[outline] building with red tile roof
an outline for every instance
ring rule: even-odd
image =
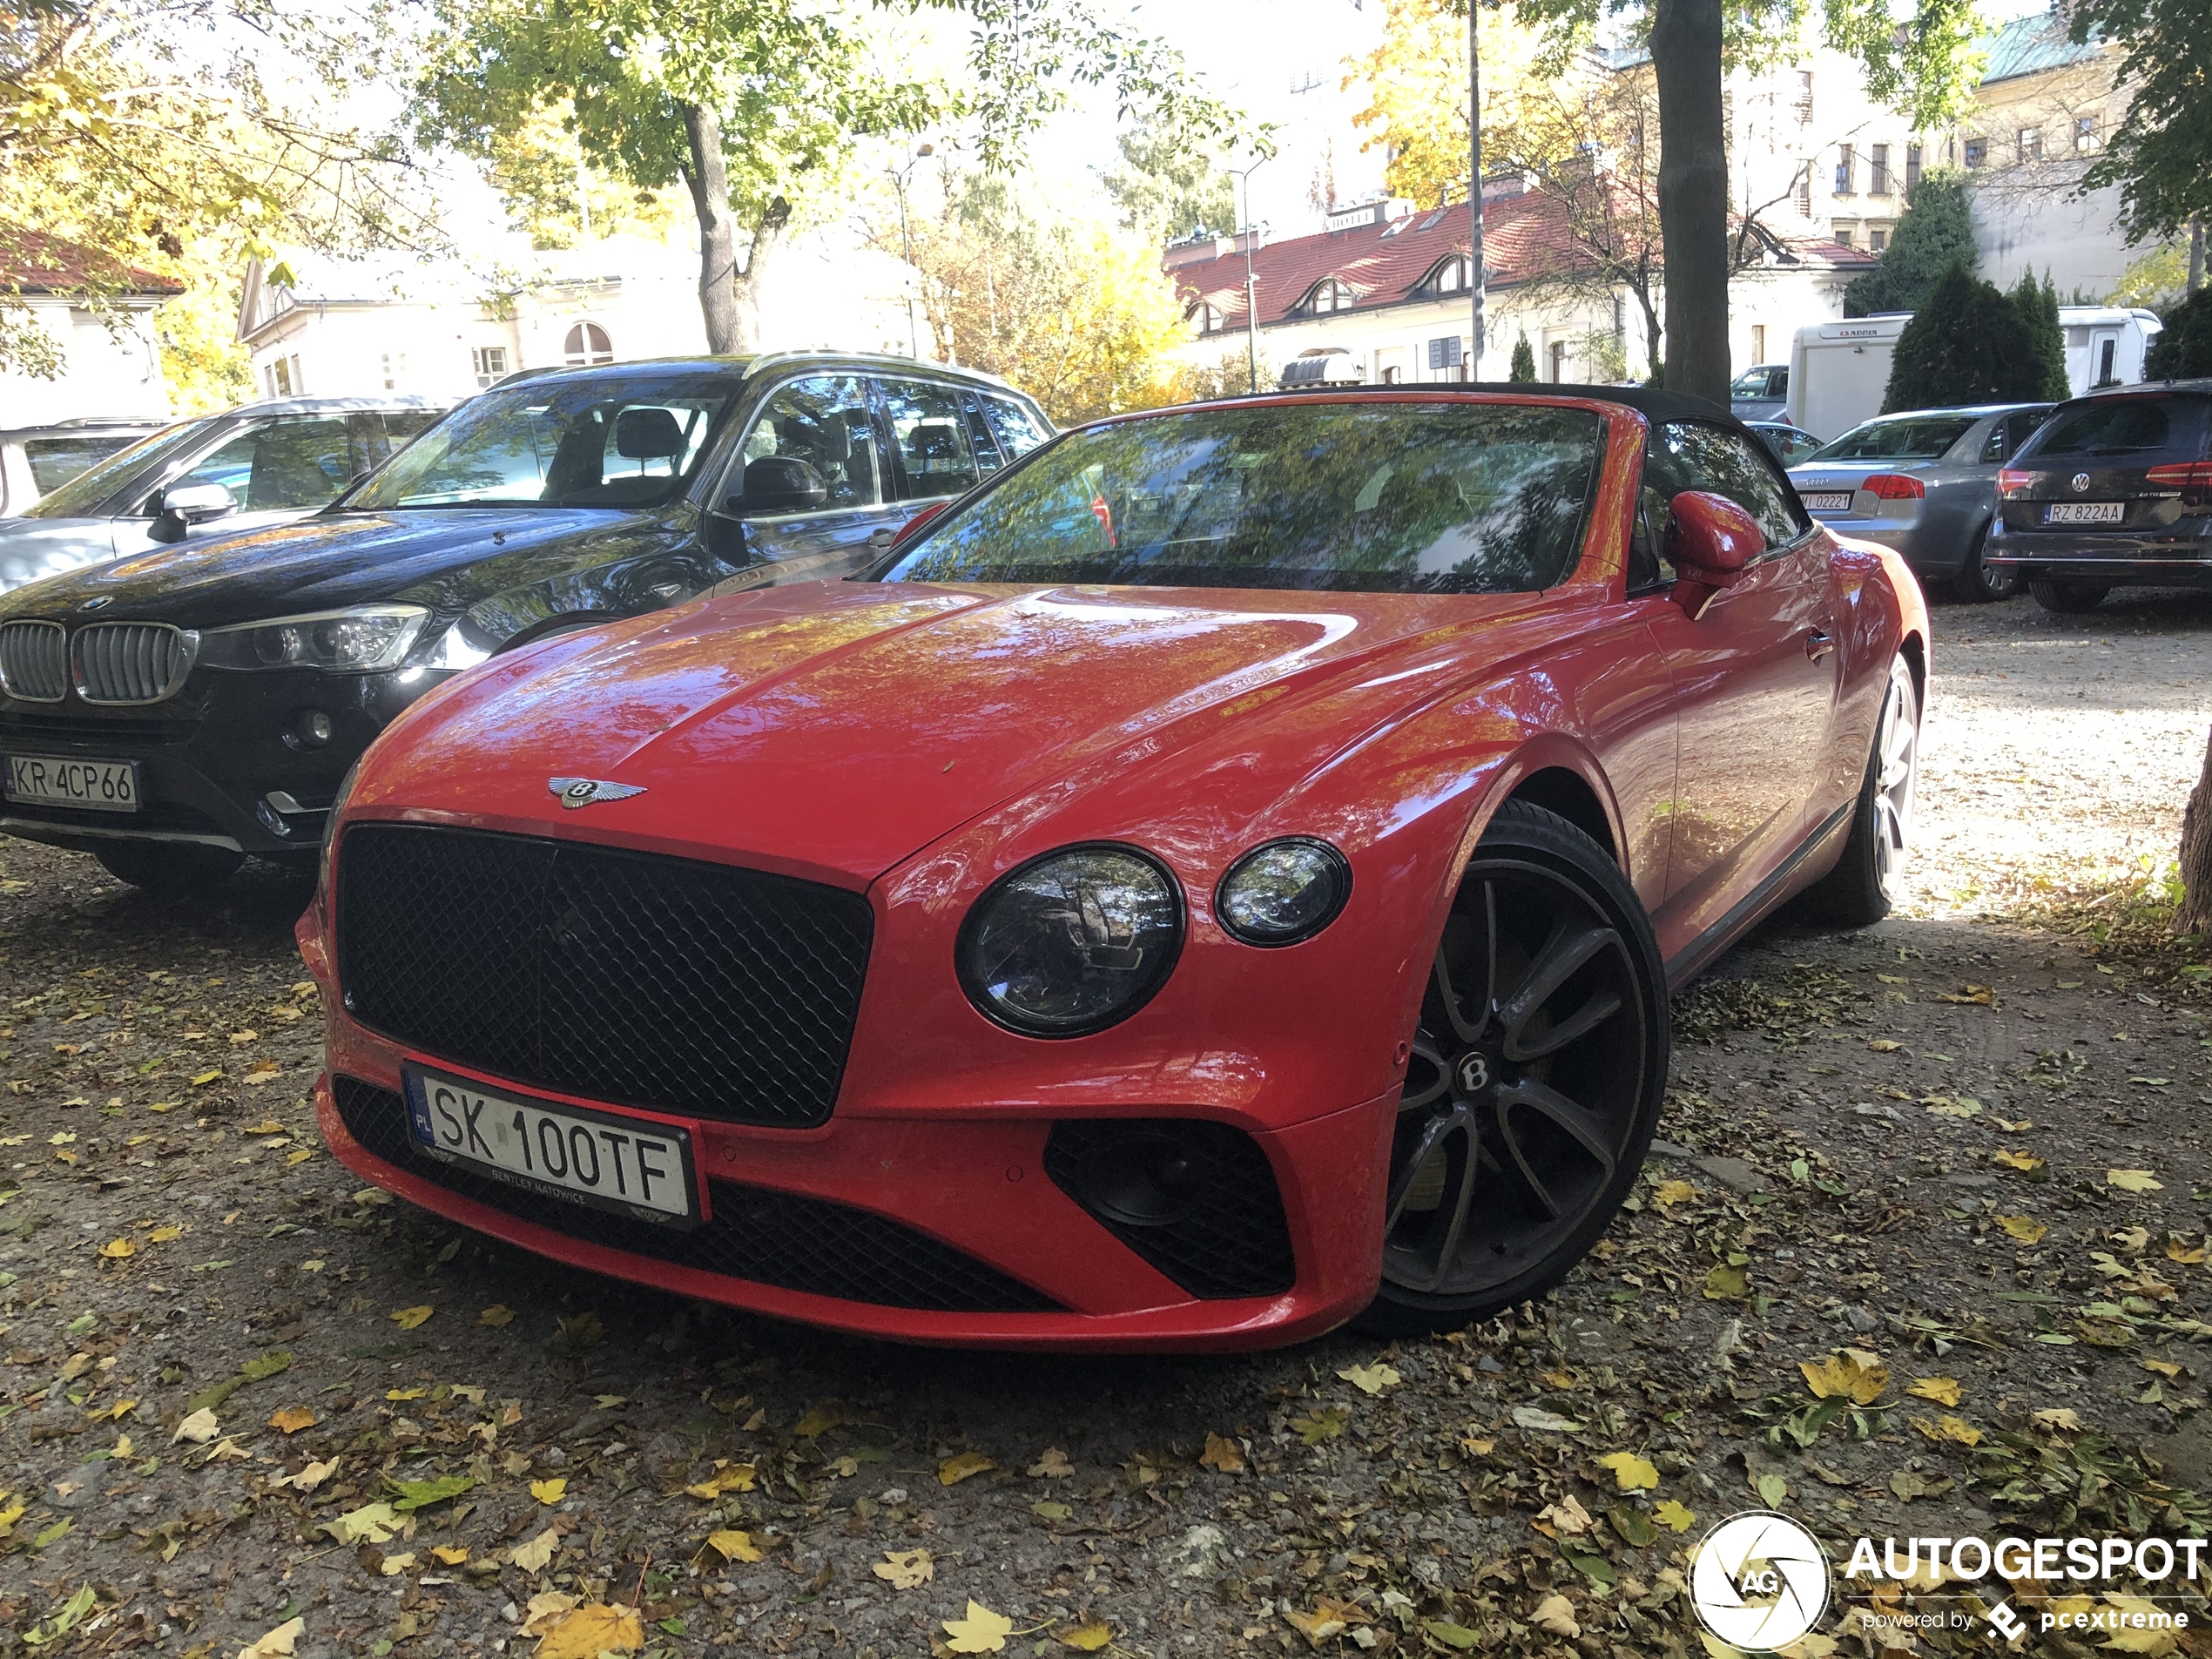
[[[85,246],[0,223],[0,309],[9,324],[24,326],[8,363],[0,364],[0,427],[16,428],[83,417],[166,417],[172,407],[152,319],[158,306],[184,292],[181,284]]]

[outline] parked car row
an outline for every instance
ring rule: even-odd
[[[114,557],[0,596],[0,830],[92,852],[126,881],[191,887],[258,853],[320,868],[298,938],[328,1014],[319,1120],[347,1168],[426,1208],[556,1259],[779,1316],[896,1338],[1003,1346],[1232,1348],[1293,1342],[1355,1318],[1384,1332],[1447,1330],[1543,1292],[1592,1245],[1638,1178],[1664,1090],[1669,993],[1796,894],[1852,927],[1887,912],[1910,840],[1930,634],[1919,590],[1891,550],[1837,537],[1806,511],[1764,440],[1713,406],[1658,391],[1560,386],[1305,393],[1181,407],[1053,433],[1034,402],[991,378],[897,360],[806,355],[581,368],[512,378],[448,414],[309,517]],[[170,468],[132,488],[165,513],[209,482]]]

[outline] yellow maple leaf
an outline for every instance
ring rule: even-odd
[[[755,1486],[757,1473],[754,1464],[732,1464],[725,1460],[717,1460],[712,1472],[705,1480],[685,1487],[687,1495],[711,1501],[728,1493],[752,1491]]]
[[[872,1568],[874,1575],[890,1583],[895,1590],[914,1589],[934,1580],[934,1559],[927,1549],[917,1548],[887,1551],[885,1559]]]
[[[99,1247],[98,1253],[101,1257],[111,1259],[125,1259],[136,1253],[136,1246],[128,1238],[118,1238]]]
[[[182,1236],[183,1229],[178,1225],[166,1225],[154,1230],[149,1236],[150,1243],[163,1244],[174,1241]]]
[[[1048,1447],[1035,1463],[1028,1467],[1027,1472],[1032,1478],[1059,1479],[1071,1477],[1075,1469],[1062,1450],[1055,1447]]]
[[[1622,1492],[1655,1489],[1658,1482],[1658,1474],[1655,1466],[1649,1460],[1632,1453],[1622,1451],[1607,1454],[1595,1459],[1597,1465],[1612,1472]]]
[[[1696,1195],[1696,1189],[1691,1182],[1680,1179],[1662,1180],[1656,1190],[1656,1201],[1662,1207],[1691,1201]]]
[[[516,1316],[514,1311],[502,1305],[494,1305],[482,1311],[478,1316],[476,1322],[479,1326],[500,1327],[510,1323]]]
[[[2033,1172],[2045,1167],[2045,1160],[2025,1150],[2001,1150],[1993,1155],[1993,1161],[2002,1166],[2024,1172]]]
[[[967,1605],[966,1617],[943,1622],[948,1651],[956,1654],[981,1654],[1003,1651],[1014,1627],[1011,1619],[993,1611],[971,1599]]]
[[[2076,1433],[2080,1432],[2082,1426],[2078,1415],[2072,1408],[2049,1408],[2033,1411],[2030,1414],[2031,1420],[2036,1426],[2053,1430]]]
[[[2026,1215],[2000,1216],[1998,1220],[2004,1232],[2018,1241],[2032,1245],[2040,1242],[2049,1231],[2046,1225]]]
[[[590,1603],[576,1608],[545,1626],[534,1659],[595,1659],[607,1651],[627,1652],[641,1649],[644,1644],[642,1622],[637,1611],[621,1605]]]
[[[2118,1190],[2132,1193],[2139,1193],[2162,1190],[2162,1184],[2150,1170],[2126,1169],[2108,1169],[2106,1177],[2107,1184]]]
[[[1103,1621],[1094,1621],[1082,1625],[1056,1632],[1057,1639],[1065,1646],[1079,1651],[1095,1652],[1107,1646],[1113,1639],[1112,1629]]]
[[[1204,1450],[1199,1460],[1201,1465],[1226,1474],[1236,1474],[1245,1471],[1247,1463],[1241,1447],[1234,1439],[1209,1432]]]
[[[1357,1365],[1339,1370],[1336,1374],[1370,1396],[1379,1396],[1402,1380],[1399,1372],[1386,1364],[1377,1363],[1370,1366]]]
[[[277,1428],[287,1435],[314,1426],[319,1420],[314,1410],[302,1406],[290,1406],[275,1411],[268,1420],[269,1426]]]
[[[542,1571],[550,1564],[558,1547],[560,1534],[554,1529],[550,1527],[525,1543],[515,1547],[509,1556],[513,1565],[527,1572]]]
[[[285,1125],[273,1119],[266,1119],[239,1131],[242,1135],[253,1136],[266,1136],[282,1134],[287,1132]]]
[[[559,1504],[566,1494],[566,1477],[556,1477],[549,1480],[531,1482],[529,1488],[532,1496],[542,1505],[551,1507]]]
[[[408,1388],[387,1390],[385,1397],[388,1401],[404,1402],[421,1399],[427,1396],[428,1390],[420,1386]]]
[[[840,1405],[836,1400],[826,1400],[810,1407],[799,1419],[793,1427],[792,1433],[804,1438],[815,1438],[844,1422]]]
[[[971,1450],[956,1453],[943,1460],[939,1467],[938,1476],[941,1486],[951,1487],[974,1475],[997,1468],[995,1461],[984,1453]]]
[[[253,1642],[240,1650],[237,1659],[279,1659],[294,1653],[297,1640],[305,1631],[304,1617],[295,1617],[269,1630]]]
[[[422,1305],[395,1311],[387,1317],[404,1330],[411,1330],[421,1326],[433,1316],[435,1310],[431,1305]]]
[[[725,1529],[709,1534],[705,1541],[727,1561],[741,1562],[755,1562],[764,1559],[764,1553],[754,1545],[748,1533],[741,1530]]]
[[[1872,1403],[1886,1387],[1890,1373],[1877,1356],[1861,1350],[1846,1349],[1819,1362],[1802,1361],[1798,1363],[1810,1389],[1817,1398],[1843,1397],[1862,1405]]]
[[[448,1566],[460,1566],[468,1561],[469,1554],[468,1548],[462,1546],[435,1546],[431,1548],[430,1553],[441,1563]]]
[[[2141,1362],[2143,1368],[2152,1371],[2169,1379],[2177,1379],[2182,1375],[2184,1368],[2177,1363],[2158,1359],[2146,1358]]]
[[[1955,1406],[1959,1404],[1960,1388],[1955,1379],[1939,1377],[1916,1378],[1906,1388],[1905,1393],[1911,1396],[1926,1399],[1947,1406]]]
[[[1670,1530],[1678,1534],[1686,1531],[1696,1521],[1695,1514],[1676,1500],[1669,1499],[1656,1505],[1653,1511],[1654,1518]]]
[[[1748,1276],[1744,1268],[1740,1265],[1723,1264],[1716,1265],[1708,1271],[1703,1285],[1702,1293],[1705,1298],[1717,1300],[1742,1299],[1749,1295]]]

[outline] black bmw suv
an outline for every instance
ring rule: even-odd
[[[1987,566],[2020,571],[2040,605],[2057,612],[2091,610],[2116,585],[2212,587],[2212,380],[2156,383],[2093,395],[2060,405],[1999,474],[1999,507],[1983,558]]]
[[[352,763],[400,710],[452,675],[523,643],[716,592],[846,576],[878,558],[906,523],[1044,442],[1052,428],[1035,402],[990,376],[907,360],[809,353],[641,363],[521,374],[462,405],[325,510],[286,526],[133,556],[37,582],[0,597],[0,832],[91,852],[120,880],[154,889],[185,890],[220,881],[249,853],[313,865],[327,809]]]

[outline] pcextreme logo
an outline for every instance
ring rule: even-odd
[[[1708,1630],[1720,1641],[1741,1650],[1772,1649],[1786,1646],[1813,1629],[1827,1608],[1830,1592],[1830,1563],[1818,1541],[1803,1525],[1776,1513],[1756,1511],[1735,1514],[1716,1525],[1701,1541],[1692,1563],[1689,1588],[1693,1608]]]

